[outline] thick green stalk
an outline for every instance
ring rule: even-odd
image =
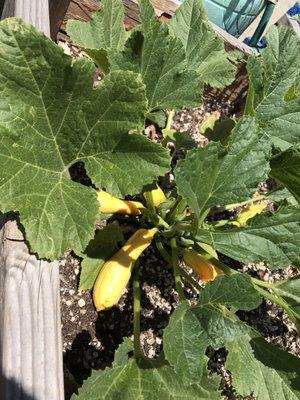
[[[185,296],[183,290],[182,284],[180,276],[180,270],[179,265],[178,250],[175,236],[171,238],[172,258],[172,263],[173,267],[174,275],[176,290],[178,294],[180,301],[181,301],[185,300]]]
[[[178,212],[179,214],[184,212],[184,211],[186,207],[186,200],[179,197],[176,200],[175,204],[173,206],[167,216],[168,221],[172,221],[172,216]]]
[[[164,247],[162,243],[158,238],[155,242],[158,250],[162,256],[165,261],[169,264],[172,265],[172,259],[168,252],[167,251]]]
[[[171,257],[165,248],[164,248],[162,243],[160,242],[162,241],[157,240],[156,243],[157,248],[160,253],[164,259],[168,264],[172,265],[172,259]],[[179,272],[181,276],[185,278],[193,287],[199,291],[203,290],[202,289],[202,287],[187,273],[181,268],[179,268]]]
[[[139,269],[137,264],[135,268],[133,276],[133,313],[134,311],[133,320],[134,342],[134,357],[137,359],[143,357],[143,354],[141,349],[140,340],[140,317],[141,309],[140,300],[141,294],[139,282]]]
[[[170,227],[170,226],[161,216],[157,215],[158,219],[158,225],[162,226],[167,229],[171,228]]]
[[[175,110],[170,110],[168,116],[167,123],[165,129],[167,130],[171,130],[173,122],[173,119],[175,114]]]
[[[197,283],[199,282],[195,282],[197,281],[191,277],[188,273],[181,268],[180,267],[180,272],[181,276],[185,278],[192,286],[200,292],[203,288]]]
[[[263,281],[253,277],[251,277],[252,283],[255,283],[253,284],[258,285],[262,287],[267,288],[274,290],[276,289],[274,284]]]

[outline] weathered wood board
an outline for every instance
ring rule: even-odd
[[[34,255],[30,255],[22,234],[15,219],[6,222],[2,230],[1,269],[5,268],[3,327],[2,369],[4,381],[4,400],[21,400],[26,399],[47,400],[51,399],[60,400],[64,399],[63,386],[61,330],[59,290],[59,276],[58,263],[38,260]]]
[[[59,289],[59,270],[57,261],[51,262],[43,261],[30,254],[22,233],[17,224],[17,220],[11,215],[6,214],[0,216],[0,332],[0,369],[1,373],[0,392],[1,400],[64,400],[61,328]],[[50,32],[48,0],[7,0],[4,7],[2,18],[9,16],[16,16],[34,25],[48,36]]]

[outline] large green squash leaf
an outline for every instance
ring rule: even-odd
[[[256,190],[259,182],[266,179],[269,169],[269,163],[270,147],[267,139],[252,119],[248,118],[238,123],[231,134],[231,138],[227,147],[223,147],[219,142],[212,142],[204,148],[199,148],[188,152],[186,158],[178,163],[175,172],[175,179],[178,186],[179,194],[188,201],[194,212],[198,216],[213,206],[237,203],[249,198]]]
[[[203,85],[203,81],[198,73],[187,62],[184,47],[181,41],[177,38],[171,36],[166,25],[161,23],[155,15],[153,7],[148,0],[140,0],[140,13],[141,25],[131,32],[131,36],[127,44],[124,52],[114,52],[109,57],[112,69],[129,69],[140,73],[146,86],[146,91],[149,104],[149,111],[159,108],[176,109],[183,107],[195,107],[200,105]]]
[[[124,12],[121,0],[105,0],[101,9],[97,12],[91,22],[69,21],[67,28],[68,32],[75,43],[82,47],[105,72],[109,70],[130,70],[141,74],[146,90],[150,114],[154,110],[199,106],[204,82],[213,86],[222,87],[233,81],[235,68],[228,58],[222,40],[217,37],[209,23],[202,4],[201,0],[187,0],[177,11],[170,24],[161,23],[155,15],[154,10],[149,0],[139,0],[141,24],[131,30],[130,35],[126,35],[122,21]]]
[[[172,368],[165,360],[161,359],[154,362],[150,360],[128,360],[126,353],[130,348],[130,343],[124,342],[119,348],[116,353],[113,367],[98,371],[94,371],[89,379],[84,382],[77,395],[72,396],[72,400],[131,400],[136,399],[155,400],[159,399],[178,400],[219,400],[220,398],[218,391],[219,380],[215,378],[208,378],[205,374],[198,385],[185,384],[180,376],[176,374]]]
[[[267,261],[271,268],[283,268],[293,263],[300,254],[300,209],[296,207],[284,207],[274,214],[266,213],[255,217],[251,219],[248,226],[241,228],[221,228],[213,230],[209,230],[200,228],[197,235],[198,240],[212,245],[218,251],[228,256],[245,263],[250,262]]]
[[[32,27],[17,19],[6,19],[0,25],[0,208],[2,212],[14,210],[19,211],[32,251],[38,253],[40,257],[55,258],[60,255],[68,248],[83,250],[94,234],[94,224],[99,217],[97,197],[94,190],[71,181],[67,168],[78,161],[83,161],[89,175],[96,186],[105,188],[112,193],[120,196],[141,192],[145,184],[149,184],[168,170],[169,158],[167,151],[141,135],[127,134],[129,130],[143,126],[147,104],[144,86],[139,77],[131,72],[117,71],[109,75],[97,89],[93,90],[94,65],[85,59],[72,63],[71,57],[64,55],[62,49]]]
[[[91,22],[85,22],[73,20],[69,20],[67,24],[67,31],[72,40],[83,49],[90,56],[94,59],[98,66],[102,68],[106,73],[109,69],[109,66],[107,58],[107,52],[114,50],[123,50],[127,36],[123,22],[124,16],[124,8],[122,0],[101,0],[101,9],[93,15]]]
[[[300,146],[294,146],[281,153],[277,155],[272,158],[270,163],[271,167],[270,175],[284,185],[294,196],[300,203]]]
[[[260,335],[253,330],[249,330],[247,334],[225,345],[229,352],[226,363],[226,367],[232,374],[232,384],[240,395],[246,396],[252,393],[256,396],[257,400],[300,400],[300,359],[290,354],[279,349],[265,341]]]
[[[287,302],[289,306],[291,313],[288,314],[292,319],[296,326],[299,333],[300,329],[300,275],[283,281],[280,281],[276,284],[275,293],[281,296],[283,300]]]
[[[249,310],[258,306],[260,302],[260,297],[254,288],[248,276],[240,274],[227,278],[229,277],[218,277],[213,282],[209,283],[201,293],[197,306],[193,307],[189,306],[188,302],[184,302],[178,306],[172,315],[168,326],[164,332],[164,352],[167,359],[178,374],[185,376],[188,381],[198,381],[204,371],[207,360],[205,354],[207,347],[212,345],[215,349],[223,346],[225,342],[230,341],[245,334],[247,328],[242,322],[238,320],[224,309],[217,308],[220,304],[237,309]]]
[[[280,27],[271,27],[267,35],[268,46],[263,50],[260,57],[251,57],[248,62],[248,70],[250,83],[247,104],[248,112],[254,113],[255,116],[273,140],[276,146],[283,149],[300,142],[300,132],[299,128],[300,120],[300,92],[299,88],[300,76],[300,39],[294,34],[292,30],[282,26]]]
[[[224,49],[224,42],[218,36],[209,23],[202,0],[185,0],[181,7],[177,9],[168,26],[170,31],[173,36],[179,38],[183,44],[186,52],[186,57],[189,67],[197,70],[201,76],[202,80],[206,83],[214,87],[223,87],[230,84],[233,80],[235,75],[235,66],[228,60],[228,55]]]

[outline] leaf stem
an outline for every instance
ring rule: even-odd
[[[168,214],[167,218],[169,222],[172,221],[172,218],[175,213],[175,212],[179,210],[180,213],[184,213],[183,212],[186,206],[186,200],[179,197],[178,197],[175,202],[173,206]]]
[[[264,289],[263,289],[256,285],[254,285],[255,289],[264,297],[270,301],[276,304],[280,307],[284,309],[295,326],[299,334],[300,332],[300,326],[299,321],[296,316],[295,316],[293,311],[287,303],[279,296],[278,297],[275,295]]]
[[[165,128],[166,130],[170,130],[172,126],[173,120],[175,114],[175,110],[170,110],[168,116],[167,123]]]
[[[209,213],[210,209],[205,210],[207,211],[203,211],[199,218],[199,221],[198,226],[201,226],[203,223],[205,219]]]
[[[168,264],[172,265],[172,259],[160,240],[156,240],[156,245],[158,250],[164,259]],[[202,289],[202,288],[195,279],[194,279],[185,271],[181,268],[179,268],[179,272],[181,276],[185,278],[193,287],[199,291],[203,290]]]
[[[158,238],[155,243],[158,250],[162,256],[163,258],[168,264],[172,265],[172,259],[168,252],[167,251],[164,247],[162,243]]]
[[[170,225],[159,215],[157,215],[158,219],[158,225],[160,225],[166,228],[167,229],[171,228],[170,227]]]
[[[203,288],[199,285],[197,281],[191,277],[188,273],[181,268],[180,267],[180,272],[181,276],[185,278],[192,286],[200,292]]]
[[[144,357],[141,349],[140,340],[140,315],[141,309],[140,300],[141,294],[139,280],[139,270],[138,265],[136,265],[134,270],[133,279],[133,320],[134,342],[134,356],[136,359]]]
[[[260,287],[254,284],[255,289],[264,297],[269,300],[281,307],[285,309],[288,307],[285,301],[271,293],[267,290]]]
[[[174,275],[176,290],[178,294],[180,301],[184,301],[185,300],[185,296],[183,290],[182,284],[180,276],[180,271],[179,264],[178,251],[176,239],[177,238],[173,237],[171,238],[172,258],[172,263],[174,274]]]
[[[267,288],[274,290],[275,289],[275,285],[271,283],[266,282],[256,278],[252,277],[251,276],[251,280],[254,284],[262,287]]]

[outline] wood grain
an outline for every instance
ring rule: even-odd
[[[0,215],[0,311],[1,315],[0,326],[0,334],[1,391],[0,396],[1,400],[64,400],[62,350],[59,287],[59,270],[57,261],[51,262],[39,260],[29,252],[22,233],[17,224],[16,219],[12,219],[10,215]],[[7,0],[1,17],[14,16],[19,17],[32,24],[49,36],[50,32],[48,0]]]
[[[2,229],[3,235],[1,254],[2,261],[1,269],[5,267],[4,304],[3,319],[4,323],[2,360],[3,364],[2,368],[5,381],[4,400],[23,400],[25,395],[32,399],[45,400],[53,399],[60,400],[64,398],[63,389],[62,358],[61,328],[60,315],[59,286],[59,272],[57,260],[51,263],[37,259],[34,255],[30,255],[22,234],[15,220],[9,220]]]
[[[27,22],[33,25],[39,30],[43,32],[48,36],[50,35],[49,12],[49,5],[48,0],[7,0],[5,3],[2,15],[2,19],[13,16],[22,19]]]
[[[50,30],[51,38],[55,41],[63,20],[70,3],[70,0],[49,0],[50,25]]]

